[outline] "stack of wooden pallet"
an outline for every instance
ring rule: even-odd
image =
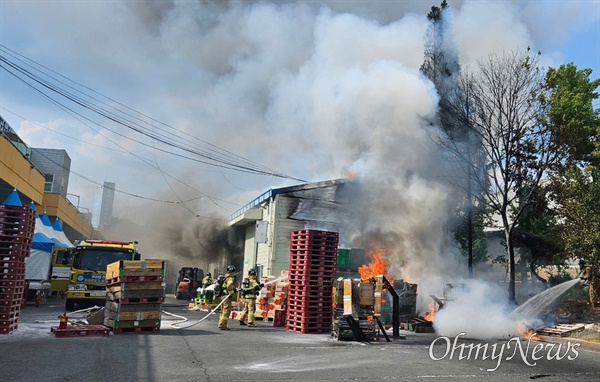
[[[338,279],[336,281],[333,316],[332,335],[336,339],[341,341],[345,340],[376,341],[379,337],[379,329],[374,318],[375,290],[375,285],[370,280],[350,279]],[[351,322],[355,323],[360,331],[359,339],[351,327]]]
[[[126,333],[146,333],[157,332],[160,328],[162,304],[165,298],[165,286],[164,279],[165,265],[163,260],[141,260],[139,261],[118,261],[107,266],[106,283],[107,290],[104,321],[104,325],[111,328],[115,334]]]

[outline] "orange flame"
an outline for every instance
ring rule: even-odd
[[[522,323],[521,323],[517,325],[517,332],[521,338],[528,339],[537,340],[541,340],[541,337],[533,330]]]
[[[387,277],[386,273],[389,266],[389,262],[382,257],[387,251],[378,244],[375,244],[373,249],[369,251],[369,256],[372,260],[370,264],[359,267],[358,270],[362,280],[366,280],[372,277],[379,275],[383,275]]]
[[[428,312],[426,313],[425,314],[423,318],[427,321],[433,322],[432,321],[434,320],[435,312],[435,307],[433,304],[429,304],[428,308]]]

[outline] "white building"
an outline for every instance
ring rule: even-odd
[[[94,229],[101,230],[111,225],[115,190],[115,183],[105,181],[102,185],[98,184],[96,187],[92,212],[92,218],[91,222]]]
[[[277,276],[284,270],[288,270],[290,258],[289,252],[291,231],[309,229],[340,232],[341,226],[348,216],[348,202],[354,183],[346,179],[333,180],[268,190],[231,215],[229,226],[244,227],[245,231],[243,274],[247,274],[248,270],[255,267],[259,270],[259,275],[270,275]]]

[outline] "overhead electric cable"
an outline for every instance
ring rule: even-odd
[[[58,73],[32,60],[27,58],[0,44],[0,51],[33,68],[47,77],[85,96],[87,99],[78,96],[52,82],[48,81],[10,60],[4,56],[0,56],[0,60],[5,64],[0,66],[12,75],[18,78],[50,99],[51,97],[23,79],[17,72],[49,90],[94,113],[143,135],[165,144],[201,157],[206,160],[198,162],[209,165],[262,175],[293,179],[304,182],[304,180],[281,173],[247,159],[179,130],[173,127],[101,94]],[[129,118],[142,122],[150,126],[157,127],[144,121],[140,118],[110,105],[63,82],[58,79],[27,63],[15,55],[19,56],[41,68],[52,72],[79,86],[95,93],[117,104],[150,120],[160,124],[210,147],[210,150],[195,148],[189,145],[189,141],[173,134],[167,136],[150,131],[145,126]],[[118,115],[107,109],[93,103],[88,100],[90,99],[108,107],[112,110],[116,110]],[[161,150],[172,155],[178,154],[167,151]],[[9,70],[6,65],[10,66],[14,71]],[[184,156],[187,159],[192,159]]]
[[[126,154],[130,154],[139,159],[144,163],[147,164],[156,169],[150,162],[156,163],[158,165],[159,163],[131,152],[113,140],[105,136],[100,132],[88,125],[83,121],[79,120],[78,117],[72,114],[67,110],[63,110],[78,120],[83,124],[112,143],[121,148],[122,150],[95,144],[84,140],[78,139],[49,128],[33,121],[30,121],[30,123],[53,132],[54,133],[79,142],[104,149]],[[161,169],[158,170],[163,174],[199,193],[203,195],[183,202],[188,202],[205,197],[209,198],[214,204],[230,212],[231,212],[213,201],[216,200],[234,205],[238,207],[242,207],[239,203],[235,203],[224,199],[209,195],[198,189],[186,183]],[[29,120],[27,118],[17,113],[2,106],[0,108],[16,116],[25,120]],[[65,170],[70,171],[70,169],[60,166]]]

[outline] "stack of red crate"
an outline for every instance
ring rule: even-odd
[[[337,232],[333,232],[313,230],[300,230],[291,232],[290,249],[290,260],[288,292],[288,311],[286,323],[286,330],[302,333],[324,333],[331,332],[332,318],[332,286],[337,270],[337,253],[339,236]]]
[[[0,334],[9,334],[18,328],[18,322],[25,285],[25,258],[29,256],[35,227],[35,211],[28,206],[0,205]]]

